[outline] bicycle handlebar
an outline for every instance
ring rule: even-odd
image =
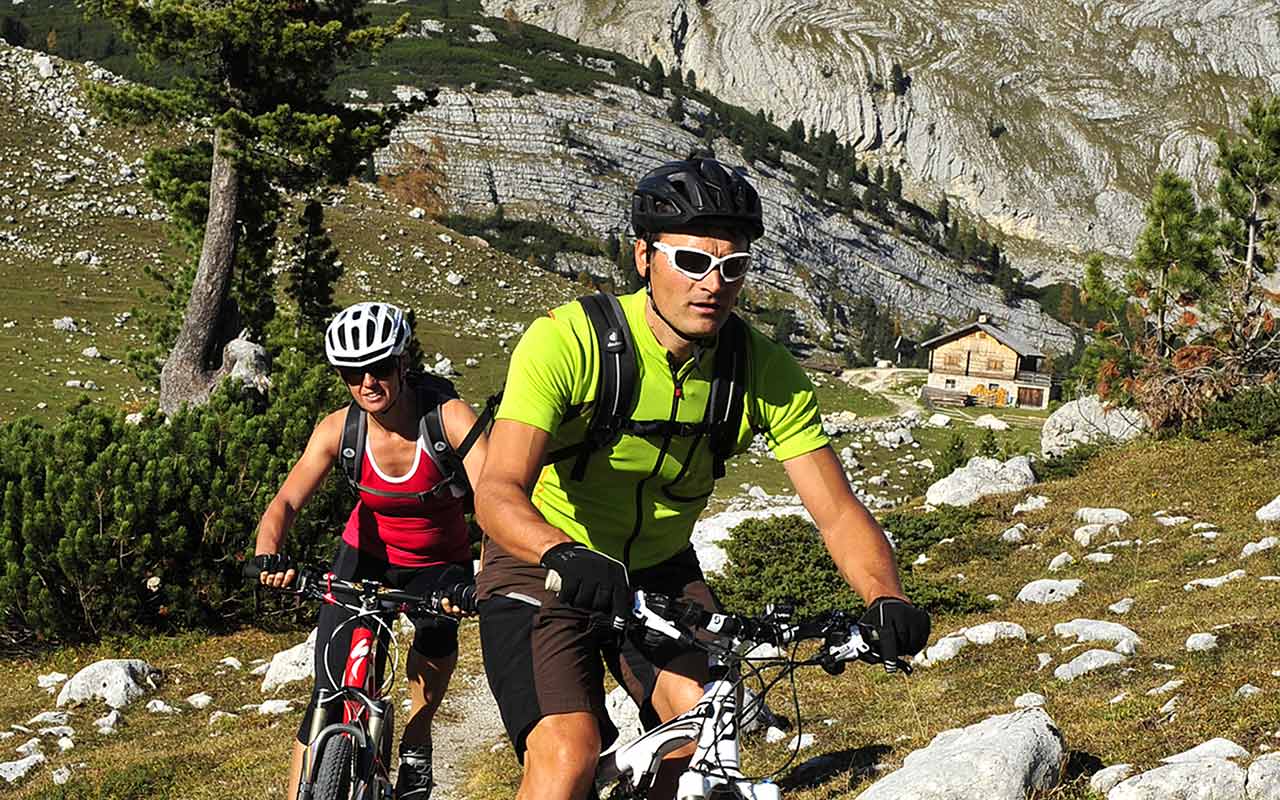
[[[878,651],[876,632],[843,612],[832,612],[796,621],[791,619],[791,608],[775,605],[759,617],[709,611],[696,603],[637,590],[631,620],[614,620],[614,628],[653,631],[690,645],[696,641],[688,629],[692,628],[739,641],[760,644],[784,645],[807,640],[823,639],[823,648],[817,662],[831,674],[841,672],[848,661],[859,660],[872,664],[884,664],[887,670],[912,674],[911,664],[902,658],[888,663]],[[561,576],[554,570],[549,570],[544,585],[548,591],[558,592],[562,585]]]
[[[297,566],[295,578],[291,585],[275,589],[327,603],[337,603],[334,595],[341,594],[376,602],[380,610],[390,612],[423,612],[451,619],[455,618],[443,610],[443,601],[447,600],[455,609],[461,610],[464,615],[473,615],[477,610],[476,589],[473,583],[457,583],[436,590],[425,597],[385,586],[374,580],[350,581],[338,578],[330,572]],[[258,581],[263,571],[250,559],[242,568],[242,575]]]

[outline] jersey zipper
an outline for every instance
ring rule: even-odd
[[[647,476],[637,483],[635,495],[635,519],[633,530],[624,544],[622,559],[624,565],[629,571],[631,548],[641,532],[643,516],[643,492],[645,484],[659,473],[673,437],[668,433],[664,437],[652,470]],[[691,367],[685,371],[685,376],[681,377],[680,372],[681,368],[668,362],[674,387],[669,422],[674,423],[677,419],[679,404],[683,397],[682,384],[697,363],[700,353],[695,353],[694,357],[685,363]]]

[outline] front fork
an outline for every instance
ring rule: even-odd
[[[736,682],[721,678],[711,681],[698,705],[709,706],[704,713],[708,719],[701,727],[697,746],[686,770],[679,779],[676,800],[702,800],[719,787],[732,787],[743,800],[780,800],[780,788],[773,783],[755,783],[744,780],[740,767],[738,717],[739,694]]]

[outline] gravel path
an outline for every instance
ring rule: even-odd
[[[437,781],[432,800],[464,800],[463,786],[466,777],[463,767],[466,759],[481,749],[490,750],[497,747],[498,757],[512,758],[498,710],[483,674],[471,675],[456,674],[441,706],[441,710],[448,719],[438,717],[432,728],[434,776]]]

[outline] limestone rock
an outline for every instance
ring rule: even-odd
[[[1055,668],[1054,675],[1060,681],[1069,682],[1085,674],[1122,663],[1126,660],[1125,655],[1112,651],[1093,649],[1085,652],[1077,656],[1068,663]]]
[[[1078,618],[1066,623],[1054,624],[1054,634],[1059,637],[1073,638],[1079,643],[1106,641],[1118,643],[1127,641],[1137,645],[1141,643],[1140,637],[1131,629],[1119,623],[1082,618]]]
[[[239,338],[228,343],[224,350],[224,360],[231,364],[230,378],[241,382],[245,386],[264,394],[271,386],[269,375],[267,354],[264,346]]]
[[[1035,484],[1035,478],[1027,456],[1016,456],[1003,463],[996,459],[975,456],[964,466],[929,487],[926,494],[926,502],[931,505],[948,505],[967,506],[984,496],[1017,492]]]
[[[1269,523],[1280,522],[1280,495],[1273,500],[1256,511],[1256,517],[1260,522]]]
[[[1132,515],[1120,508],[1105,508],[1083,507],[1077,510],[1074,516],[1077,521],[1088,524],[1097,524],[1122,526],[1128,524],[1132,519]]]
[[[1116,764],[1098,771],[1090,779],[1090,787],[1096,794],[1105,795],[1116,785],[1131,775],[1135,768],[1130,764]]]
[[[1077,445],[1104,442],[1125,442],[1137,437],[1149,428],[1149,423],[1141,412],[1119,408],[1108,409],[1095,395],[1066,403],[1050,415],[1041,430],[1041,448],[1043,456],[1050,457],[1061,455]]]
[[[1009,429],[1009,424],[991,414],[986,414],[977,418],[973,423],[975,427],[995,431],[1005,431]]]
[[[863,800],[897,800],[907,797],[935,800],[968,800],[979,797],[989,800],[1022,800],[1031,793],[1050,789],[1057,784],[1066,749],[1062,735],[1044,709],[1036,707],[993,717],[964,728],[945,731],[937,735],[928,746],[906,756],[902,768],[878,781],[859,796]]]
[[[1248,800],[1280,800],[1280,753],[1269,753],[1256,758],[1250,765],[1247,772],[1247,790]]]
[[[137,659],[106,659],[94,663],[82,669],[65,683],[57,699],[57,706],[76,705],[93,700],[101,700],[111,707],[117,709],[125,707],[134,700],[144,695],[149,688],[154,690],[153,668],[145,661]]]
[[[305,641],[289,649],[275,654],[271,660],[263,680],[261,691],[266,694],[292,682],[314,679],[314,668],[316,629],[312,629],[311,633]]]
[[[1194,762],[1167,764],[1129,778],[1116,785],[1107,795],[1107,800],[1246,800],[1246,771],[1230,761],[1223,759],[1209,759]]]
[[[1023,602],[1042,604],[1065,602],[1078,592],[1083,583],[1080,579],[1057,580],[1049,579],[1039,579],[1026,584],[1019,592],[1016,599]]]

